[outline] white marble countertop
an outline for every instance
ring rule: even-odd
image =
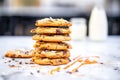
[[[21,67],[15,68],[11,68],[7,65],[13,64],[17,64],[15,63],[10,63],[4,64],[5,60],[9,60],[9,58],[2,59],[4,55],[7,50],[24,48],[26,49],[30,49],[34,48],[32,47],[35,41],[33,41],[31,36],[0,36],[0,76],[6,75],[8,74],[12,75],[10,76],[4,79],[1,76],[0,78],[0,80],[14,80],[12,79],[21,80],[58,80],[67,80],[65,79],[72,80],[120,80],[120,36],[109,36],[107,40],[103,42],[97,42],[91,41],[87,38],[83,41],[71,41],[73,48],[71,51],[71,58],[72,58],[79,55],[84,56],[100,56],[99,60],[97,61],[104,63],[102,64],[94,64],[82,66],[77,73],[82,74],[80,75],[74,75],[66,73],[63,71],[57,72],[52,75],[48,74],[46,75],[43,73],[36,73],[36,72],[39,68],[40,72],[44,72],[48,73],[49,69],[53,68],[53,66],[44,66],[33,64],[31,64],[32,67],[29,66],[31,65],[25,65],[25,64]],[[18,60],[26,61],[29,59],[20,59]],[[13,75],[10,74],[12,73],[14,73],[14,75]],[[80,76],[83,74],[84,74],[84,76]],[[37,67],[34,67],[35,65]],[[56,67],[55,65],[54,67]],[[61,65],[60,67],[62,67]]]

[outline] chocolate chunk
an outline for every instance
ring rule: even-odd
[[[77,72],[78,72],[78,70],[74,71]]]
[[[19,62],[19,64],[22,64],[22,62]]]
[[[35,64],[32,62],[28,63],[31,64]]]
[[[18,62],[18,60],[15,60],[15,62]]]
[[[11,60],[7,61],[10,62],[11,62]]]
[[[72,72],[68,71],[66,73],[72,74]]]
[[[61,42],[58,42],[58,44],[61,44]]]
[[[25,64],[28,64],[26,61]]]
[[[37,73],[40,73],[40,70],[37,70]]]
[[[15,67],[15,65],[9,65],[9,67]]]
[[[31,75],[34,75],[32,74],[34,73],[30,72]]]
[[[64,56],[67,52],[68,51],[63,51]]]
[[[70,58],[69,61],[70,62],[71,62]]]
[[[13,61],[16,59],[12,58]]]
[[[114,70],[119,70],[119,67],[115,67]]]
[[[70,45],[66,44],[67,48],[69,48],[69,46]]]
[[[23,53],[28,54],[29,54],[29,51],[26,51]]]
[[[70,46],[66,43],[64,43],[65,47],[66,45],[68,49],[69,47]]]
[[[59,61],[60,62],[62,62],[61,58]]]
[[[102,62],[99,64],[104,64]]]
[[[42,50],[37,53],[40,54],[41,54]],[[37,54],[36,51],[35,54]]]
[[[61,29],[56,29],[56,34],[60,34],[63,33],[59,30]]]

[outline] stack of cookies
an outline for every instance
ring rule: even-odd
[[[63,19],[58,19],[48,18],[44,18],[46,19],[37,20],[35,24],[36,28],[31,30],[31,34],[32,33],[36,34],[32,37],[34,41],[35,39],[36,41],[35,45],[34,43],[34,47],[33,54],[32,52],[33,56],[32,61],[37,64],[46,65],[60,65],[69,63],[70,59],[69,60],[70,54],[69,49],[71,49],[71,45],[68,43],[64,41],[70,41],[71,39],[69,35],[71,32],[69,28],[69,27],[73,25],[69,22]]]

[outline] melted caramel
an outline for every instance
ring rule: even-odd
[[[56,68],[51,70],[50,72],[51,76],[54,72],[59,72],[61,68],[59,67]]]
[[[79,62],[80,63],[77,67],[72,69],[72,71],[69,71],[72,73],[77,72],[80,67],[84,65],[93,64],[97,64],[98,63],[97,60],[90,60],[90,58],[99,58],[99,56],[94,56],[86,57],[88,56],[84,57],[80,57],[80,55],[72,59],[75,60],[70,64],[69,64],[62,69],[67,69],[74,65],[75,63]],[[53,74],[55,71],[59,72],[60,71],[60,67],[58,67],[56,68],[51,70],[50,73],[51,74]]]
[[[88,58],[84,60],[80,59],[76,60],[79,62],[82,62],[79,66],[73,69],[72,72],[73,73],[77,71],[78,71],[79,68],[84,65],[90,64],[94,64],[99,63],[95,60],[90,61],[89,58]]]
[[[78,59],[80,56],[79,54],[78,56],[77,56],[74,58],[72,59],[74,60]]]
[[[78,61],[75,61],[70,64],[64,67],[63,69],[66,69],[70,67],[76,63]]]

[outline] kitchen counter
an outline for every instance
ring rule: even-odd
[[[65,79],[72,80],[120,80],[120,36],[109,36],[107,40],[105,41],[100,42],[96,41],[92,41],[87,38],[85,40],[81,41],[77,40],[77,41],[72,40],[71,43],[73,48],[71,51],[71,59],[79,55],[82,56],[99,56],[98,62],[102,63],[100,64],[95,64],[87,65],[80,67],[78,72],[76,72],[80,74],[78,75],[76,75],[65,73],[65,71],[56,72],[52,75],[49,74],[49,70],[53,68],[55,68],[58,66],[44,66],[33,64],[28,65],[28,64],[21,65],[16,68],[11,68],[7,65],[16,64],[15,62],[5,63],[5,61],[11,59],[9,58],[5,58],[3,57],[6,51],[14,49],[33,49],[33,43],[34,45],[35,41],[33,41],[31,36],[0,36],[0,77],[1,75],[0,80],[14,80],[12,79],[21,80],[39,80],[67,80]],[[29,59],[16,59],[18,60],[25,61],[29,61]],[[36,73],[37,70],[40,70],[40,74]],[[59,66],[59,67],[63,67],[66,65],[61,65],[63,66]],[[77,66],[76,64],[75,66]]]

